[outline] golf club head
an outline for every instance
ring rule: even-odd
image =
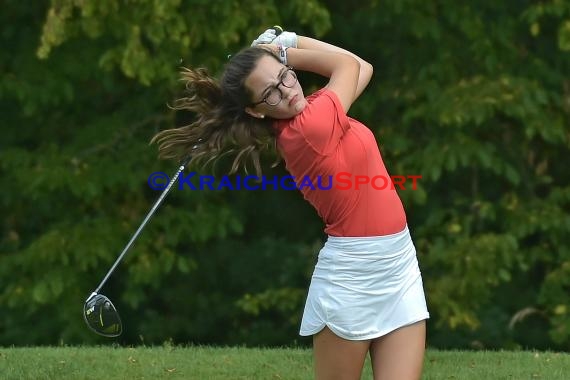
[[[110,300],[105,296],[94,292],[89,296],[85,302],[83,315],[88,326],[95,332],[100,335],[108,337],[118,337],[122,332],[122,325],[120,317],[116,309]]]

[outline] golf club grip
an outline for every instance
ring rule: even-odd
[[[278,25],[275,25],[271,28],[275,31],[275,35],[278,36],[283,32],[283,31],[282,27]]]
[[[92,294],[95,293],[97,294],[104,285],[125,255],[149,220],[155,212],[166,196],[175,182],[176,182],[181,173],[191,158],[187,157],[181,164],[178,170],[172,178],[166,188],[162,192],[160,196],[146,216],[123,250],[112,266],[96,289]]]

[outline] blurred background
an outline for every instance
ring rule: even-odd
[[[99,337],[86,328],[82,316],[83,301],[101,280],[160,193],[150,189],[146,179],[155,170],[173,174],[178,164],[157,160],[157,148],[148,142],[157,131],[185,124],[192,117],[167,108],[184,90],[177,73],[183,65],[208,67],[212,74],[220,73],[228,56],[246,46],[271,24],[344,47],[374,64],[374,79],[349,113],[373,129],[390,174],[421,175],[418,190],[400,191],[418,253],[431,315],[428,325],[428,346],[433,348],[570,350],[570,1],[361,0],[216,1],[208,0],[50,0],[27,1],[3,0],[0,15],[0,99],[1,121],[0,154],[0,345],[95,344],[159,344],[163,342],[255,346],[308,346],[312,341],[297,334],[310,276],[324,238],[322,222],[297,191],[181,191],[173,190],[103,290],[120,311],[126,332],[116,341]],[[300,75],[307,94],[325,84],[323,79],[305,73]],[[274,169],[269,159],[263,173],[269,176],[286,174],[282,163]],[[214,171],[221,176],[230,166],[222,161]]]

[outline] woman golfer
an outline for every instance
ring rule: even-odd
[[[230,148],[238,150],[232,170],[237,169],[249,159],[260,173],[259,153],[275,144],[291,175],[296,178],[327,178],[341,172],[364,178],[378,176],[389,177],[373,134],[365,125],[347,115],[348,110],[369,83],[373,71],[371,65],[352,53],[319,40],[269,28],[249,47],[230,58],[219,82],[202,69],[187,69],[182,73],[190,95],[177,101],[174,108],[194,111],[198,117],[191,125],[161,132],[152,140],[158,142],[161,157],[181,159],[191,153],[195,161],[215,159]],[[375,379],[393,380],[420,379],[425,345],[425,320],[429,317],[414,245],[407,227],[405,212],[396,190],[389,187],[379,191],[367,183],[341,190],[334,186],[328,190],[312,189],[307,185],[301,190],[306,200],[312,204],[324,222],[328,239],[321,250],[312,276],[300,329],[300,336],[312,336],[316,379],[359,379],[366,356],[370,354]],[[305,97],[294,70],[313,72],[329,79],[325,87]]]

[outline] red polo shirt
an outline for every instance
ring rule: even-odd
[[[276,121],[274,125],[277,133],[277,146],[283,157],[288,171],[293,176],[305,199],[312,204],[326,225],[325,233],[332,236],[379,236],[397,233],[404,229],[406,222],[405,212],[399,196],[391,184],[382,189],[382,181],[377,181],[373,187],[371,183],[356,185],[356,176],[371,178],[378,177],[390,180],[382,158],[375,137],[369,129],[358,121],[347,116],[336,94],[328,89],[322,89],[307,97],[308,104],[300,114],[291,119]]]

